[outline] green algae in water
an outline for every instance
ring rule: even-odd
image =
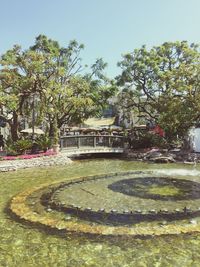
[[[151,194],[155,194],[163,196],[172,196],[177,195],[181,193],[180,189],[174,187],[169,185],[170,186],[159,186],[153,185],[153,186],[148,188],[147,192]]]
[[[0,236],[1,240],[0,245],[0,266],[17,267],[45,267],[43,266],[52,267],[56,266],[63,267],[84,267],[88,266],[101,267],[124,266],[122,267],[143,266],[153,267],[151,266],[172,267],[186,266],[199,267],[200,257],[200,234],[193,234],[143,238],[109,238],[71,235],[58,235],[35,228],[21,222],[17,222],[6,213],[5,210],[11,198],[15,195],[33,186],[38,186],[44,183],[51,182],[60,181],[64,179],[70,179],[74,177],[100,174],[107,173],[113,170],[118,171],[157,169],[184,168],[184,165],[151,165],[140,163],[136,163],[119,160],[92,160],[86,161],[78,162],[66,167],[56,167],[22,170],[16,172],[4,173],[0,173],[0,181],[1,185],[0,190]],[[194,181],[200,182],[200,176],[193,176]]]

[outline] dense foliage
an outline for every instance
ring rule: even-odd
[[[77,125],[87,118],[100,114],[107,104],[109,98],[115,94],[117,87],[121,88],[117,97],[117,105],[123,112],[123,119],[129,120],[130,116],[144,121],[149,120],[159,125],[164,129],[166,139],[168,143],[183,139],[190,126],[200,123],[200,55],[198,44],[189,45],[186,41],[178,42],[167,42],[159,46],[148,49],[144,46],[125,55],[118,65],[122,70],[121,74],[117,77],[115,84],[104,75],[106,64],[102,59],[97,59],[87,72],[81,61],[80,55],[84,46],[72,40],[66,47],[60,46],[58,42],[50,39],[43,35],[39,35],[36,39],[34,45],[24,51],[18,44],[3,54],[0,59],[0,121],[1,125],[6,123],[10,125],[12,143],[19,140],[19,132],[23,129],[25,124],[32,128],[43,125],[47,135],[46,140],[40,140],[44,150],[49,146],[49,139],[53,145],[57,143],[59,130],[64,124],[71,125]]]
[[[200,55],[198,45],[194,44],[189,45],[186,41],[181,42],[167,42],[161,45],[148,50],[145,46],[130,53],[123,56],[123,60],[117,64],[122,68],[122,73],[117,78],[117,83],[123,88],[119,96],[119,103],[122,108],[128,110],[135,110],[139,117],[144,117],[154,121],[164,129],[166,134],[166,139],[170,142],[178,137],[183,138],[188,129],[193,125],[199,122],[200,116]]]
[[[0,119],[10,124],[12,140],[17,141],[19,137],[18,135],[20,126],[24,120],[31,126],[39,126],[43,124],[49,132],[49,136],[54,139],[54,143],[58,141],[57,133],[64,123],[69,125],[82,122],[82,120],[98,113],[105,105],[109,96],[113,95],[114,87],[110,86],[110,81],[104,76],[103,72],[106,65],[102,59],[98,59],[91,67],[89,73],[82,72],[84,68],[81,63],[80,53],[84,46],[79,44],[75,41],[71,41],[67,47],[61,47],[57,42],[50,39],[43,35],[41,35],[36,38],[35,44],[27,50],[22,50],[20,46],[15,46],[1,57],[0,62],[1,67],[0,72]]]

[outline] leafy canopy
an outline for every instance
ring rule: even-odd
[[[159,46],[154,47],[149,50],[144,46],[139,49],[134,50],[134,52],[124,55],[122,61],[117,64],[122,69],[122,73],[116,78],[118,85],[122,87],[121,98],[121,105],[127,109],[137,109],[139,115],[155,120],[165,130],[167,139],[170,140],[176,139],[177,135],[182,138],[190,127],[200,119],[200,59],[199,46],[196,44],[189,45],[185,40],[181,42],[167,42]]]
[[[26,117],[30,125],[34,124],[39,126],[42,122],[47,124],[50,135],[55,136],[56,128],[60,128],[65,123],[70,124],[79,123],[84,119],[94,115],[104,108],[108,98],[114,93],[115,87],[111,85],[110,81],[104,74],[104,70],[107,64],[101,59],[97,59],[90,69],[88,73],[84,72],[85,66],[82,65],[80,54],[84,46],[73,39],[66,47],[60,46],[58,42],[47,38],[45,35],[40,35],[35,39],[35,44],[26,50],[22,50],[20,46],[16,45],[12,49],[7,51],[0,59],[0,107],[1,115],[10,125],[13,130],[12,135],[14,141],[18,139],[17,133],[20,126],[20,120]],[[35,119],[31,119],[33,110],[35,110]]]

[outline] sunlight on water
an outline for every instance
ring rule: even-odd
[[[35,186],[39,186],[48,182],[58,182],[64,179],[70,179],[74,177],[136,170],[149,171],[168,176],[192,175],[196,181],[200,179],[200,173],[198,165],[196,170],[192,170],[192,166],[169,164],[163,165],[155,164],[135,163],[130,161],[118,160],[98,159],[100,160],[85,160],[78,162],[66,167],[54,167],[24,170],[13,172],[0,174],[0,241],[0,266],[5,267],[71,267],[132,267],[151,267],[155,266],[168,267],[199,267],[200,257],[200,234],[185,234],[145,238],[105,237],[98,236],[94,237],[84,235],[64,234],[57,235],[22,222],[16,221],[5,211],[12,197],[23,191]],[[188,221],[188,224],[193,223]]]
[[[183,169],[161,169],[163,170],[159,169],[155,169],[153,172],[156,174],[171,176],[200,176],[200,171],[195,169],[189,169],[191,170]]]

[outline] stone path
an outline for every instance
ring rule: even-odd
[[[64,153],[59,153],[58,155],[46,156],[36,158],[28,159],[22,159],[10,160],[6,160],[0,161],[0,172],[15,171],[13,170],[22,169],[36,167],[54,166],[57,165],[67,165],[73,162],[72,161],[72,160],[68,158],[68,156]]]

